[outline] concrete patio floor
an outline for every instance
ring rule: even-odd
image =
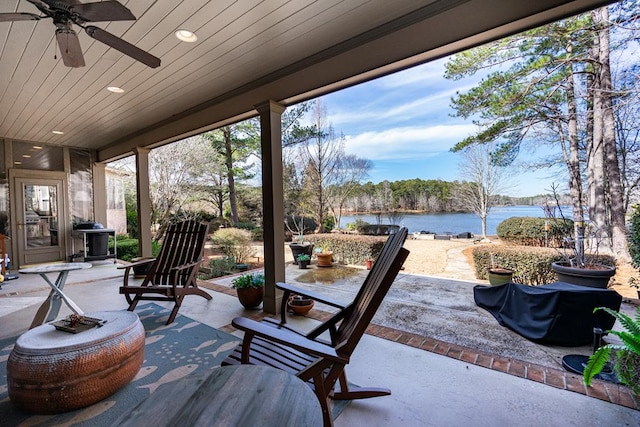
[[[482,366],[477,363],[424,350],[426,339],[420,347],[409,341],[406,345],[391,338],[380,338],[390,330],[397,330],[390,326],[371,329],[375,333],[364,336],[348,367],[349,380],[355,384],[388,387],[393,391],[391,396],[352,402],[335,422],[336,426],[406,425],[411,426],[503,425],[512,426],[546,425],[553,426],[592,426],[605,425],[634,426],[640,424],[640,411],[571,391],[571,384],[550,386],[540,381],[534,381]],[[123,297],[117,293],[122,281],[122,272],[111,263],[95,263],[92,269],[71,272],[65,291],[86,312],[110,309],[119,310],[128,307]],[[0,292],[0,338],[18,335],[27,329],[38,307],[48,293],[48,288],[40,276],[20,275],[19,279],[6,282]],[[179,313],[216,328],[228,327],[232,318],[247,313],[225,285],[227,278],[211,284],[213,300],[209,301],[193,296],[186,299]],[[448,279],[400,275],[374,323],[383,323],[405,315],[395,304],[419,286],[428,289],[431,283]],[[344,283],[330,287],[333,296],[348,297],[348,288],[357,286],[361,271]],[[412,322],[426,327],[443,313],[429,310],[425,317]],[[290,320],[306,328],[315,320],[296,318]],[[294,280],[295,270],[287,269],[287,280]],[[467,336],[467,324],[455,333]],[[553,355],[547,355],[550,363],[557,363]],[[70,312],[63,306],[60,318]],[[635,399],[629,406],[638,407]],[[443,286],[454,286],[453,280]],[[457,284],[471,288],[473,284]],[[310,287],[327,285],[305,284]],[[412,332],[406,336],[420,336]],[[473,317],[471,323],[479,321]]]

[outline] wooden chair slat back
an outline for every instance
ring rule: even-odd
[[[176,267],[203,259],[204,247],[209,225],[190,220],[182,222],[170,225],[166,232],[160,252],[155,262],[155,271],[151,279],[152,283],[156,285],[172,285],[172,281],[171,270]],[[179,283],[188,279],[191,273],[191,268],[180,273],[178,280]]]
[[[346,308],[347,312],[337,331],[336,350],[343,354],[351,355],[379,307],[396,277],[408,255],[409,251],[402,247],[407,236],[407,229],[403,227],[396,233],[390,236],[356,296],[350,306]]]

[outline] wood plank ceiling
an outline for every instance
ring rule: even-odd
[[[96,149],[101,161],[120,156],[135,146],[153,146],[254,114],[253,105],[270,99],[291,103],[400,69],[497,37],[606,3],[600,0],[539,0],[535,1],[489,0],[188,0],[180,1],[134,0],[122,2],[138,17],[136,21],[106,22],[95,24],[162,59],[162,66],[152,69],[89,37],[77,28],[86,63],[84,68],[69,68],[64,66],[57,50],[52,20],[0,22],[0,138]],[[0,3],[0,12],[37,12],[31,3],[24,0],[5,0]],[[194,31],[198,37],[197,43],[182,43],[173,34],[181,27]],[[105,90],[110,85],[125,89],[122,95]],[[63,135],[52,134],[53,129],[63,131]]]

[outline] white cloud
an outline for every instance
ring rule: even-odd
[[[376,81],[381,88],[392,89],[404,86],[411,86],[414,90],[417,85],[430,85],[443,80],[445,69],[444,65],[448,58],[438,60],[421,65],[399,72],[381,78]]]
[[[439,125],[423,127],[401,127],[389,129],[381,132],[367,132],[356,135],[346,135],[346,152],[372,160],[413,159],[422,159],[432,157],[440,153],[448,151],[453,145],[473,133],[476,129],[474,125],[458,124],[456,125]]]

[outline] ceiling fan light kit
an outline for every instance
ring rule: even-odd
[[[160,59],[122,39],[98,27],[84,24],[90,22],[137,20],[132,12],[118,1],[111,0],[89,3],[80,3],[76,0],[26,0],[35,6],[43,15],[38,15],[30,13],[0,13],[0,22],[6,22],[36,20],[51,18],[56,28],[56,40],[59,46],[64,65],[70,67],[84,67],[85,63],[82,51],[77,34],[72,27],[73,23],[84,29],[89,36],[154,69],[160,66]]]

